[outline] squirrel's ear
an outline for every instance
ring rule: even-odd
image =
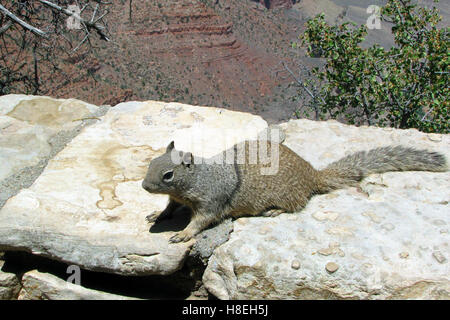
[[[194,159],[192,154],[191,152],[187,152],[182,155],[182,164],[185,166],[190,167],[190,165],[194,163]]]
[[[171,141],[169,145],[168,145],[166,149],[166,153],[171,152],[174,148],[174,141]]]

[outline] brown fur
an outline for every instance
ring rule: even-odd
[[[192,208],[192,219],[186,229],[171,238],[172,242],[186,241],[209,225],[229,216],[238,217],[246,215],[274,215],[283,212],[293,212],[301,210],[312,196],[347,186],[353,186],[370,174],[391,171],[421,170],[426,171],[447,171],[446,158],[439,153],[399,146],[378,148],[368,151],[357,152],[332,163],[323,170],[316,170],[306,161],[286,146],[281,144],[273,146],[269,141],[261,146],[268,150],[278,146],[278,171],[273,174],[263,175],[260,169],[269,167],[274,164],[251,163],[249,150],[251,143],[247,141],[233,147],[221,153],[224,160],[228,151],[235,151],[234,163],[206,164],[197,164],[191,154],[175,151],[173,141],[168,147],[166,153],[151,162],[143,186],[148,192],[169,194],[170,203],[160,216],[150,215],[147,220],[154,222],[169,216],[182,205]],[[183,159],[182,163],[175,164],[171,162],[170,152],[180,153]],[[245,150],[245,161],[239,163],[238,150]],[[167,172],[172,172],[169,179],[167,179]],[[261,148],[260,142],[257,151]]]

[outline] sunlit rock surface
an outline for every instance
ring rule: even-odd
[[[392,172],[383,174],[372,175],[363,181],[360,188],[347,188],[323,195],[313,197],[305,209],[298,213],[281,215],[274,218],[255,217],[236,219],[229,241],[217,248],[210,259],[203,278],[206,288],[213,294],[222,299],[450,299],[449,234],[450,220],[449,216],[450,172],[439,173],[421,172]],[[416,130],[400,130],[346,126],[334,121],[320,122],[296,120],[281,125],[286,131],[286,144],[319,169],[351,152],[394,144],[399,144],[438,151],[450,158],[450,135],[420,133]]]
[[[47,97],[19,95],[6,95],[0,97],[0,161],[2,164],[0,167],[0,180],[4,179],[18,169],[36,164],[50,154],[52,148],[50,138],[61,131],[67,131],[74,128],[98,109],[98,107],[75,99],[54,99]]]
[[[185,243],[169,244],[168,239],[187,225],[188,217],[180,217],[154,227],[146,222],[145,217],[155,210],[163,210],[169,197],[160,195],[149,195],[141,186],[149,161],[163,152],[170,141],[175,140],[176,148],[206,156],[215,154],[234,143],[262,130],[268,125],[259,116],[213,108],[203,108],[174,103],[150,102],[128,102],[115,106],[95,124],[87,127],[50,161],[43,172],[30,188],[24,189],[14,197],[10,198],[0,212],[0,250],[23,250],[80,266],[86,269],[130,275],[157,274],[169,274],[181,268],[194,240]]]

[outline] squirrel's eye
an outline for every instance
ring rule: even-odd
[[[173,178],[173,171],[170,171],[166,172],[163,176],[163,181],[168,182],[170,182]]]

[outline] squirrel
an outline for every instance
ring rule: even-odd
[[[167,147],[165,153],[150,162],[142,187],[148,192],[169,195],[169,203],[163,211],[147,215],[146,220],[150,223],[157,223],[172,216],[173,212],[183,206],[189,207],[192,213],[190,222],[185,229],[171,237],[169,242],[174,243],[187,241],[210,225],[230,216],[236,218],[246,215],[276,216],[281,213],[289,213],[299,211],[305,207],[310,198],[314,195],[327,193],[333,190],[349,186],[355,186],[364,178],[370,174],[392,171],[447,171],[446,157],[440,153],[400,146],[379,147],[368,151],[356,152],[330,164],[324,170],[318,170],[285,145],[267,141],[262,145],[260,140],[249,140],[237,144],[218,155],[224,160],[228,151],[233,155],[232,161],[219,163],[212,161],[218,158],[206,158],[194,157],[192,153],[175,150],[174,140]],[[269,165],[252,162],[250,151],[255,146],[271,150],[271,155],[278,151],[278,171],[272,174],[262,174],[261,170]],[[241,152],[242,160],[238,159],[239,150],[245,150],[245,154]]]

